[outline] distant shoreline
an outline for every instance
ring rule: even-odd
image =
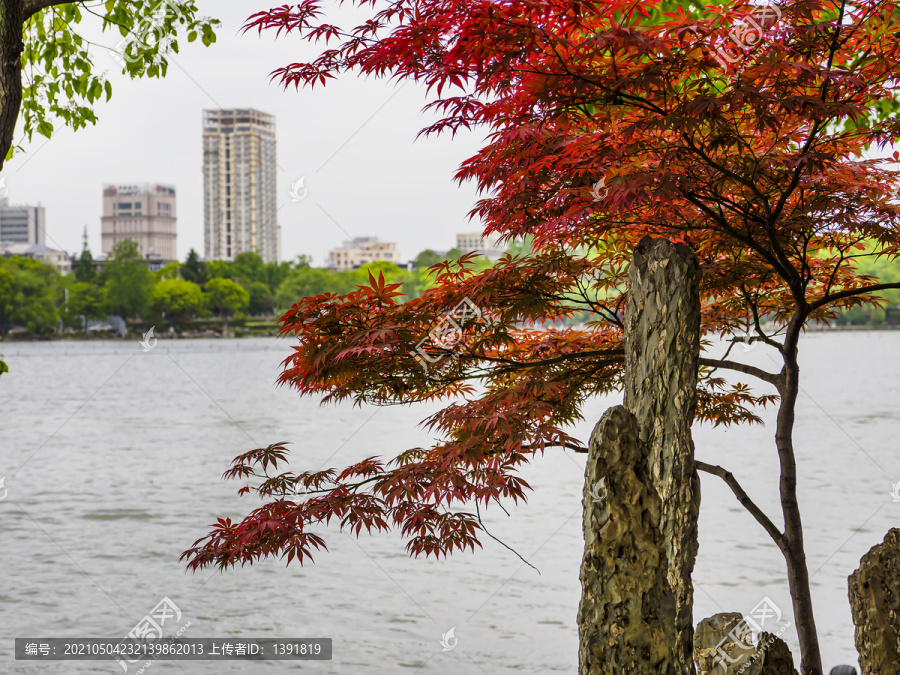
[[[887,324],[883,325],[852,325],[830,326],[808,326],[805,330],[813,332],[848,331],[891,331],[900,330],[900,324]]]
[[[183,340],[249,338],[262,337],[278,337],[278,328],[274,325],[269,329],[262,329],[258,328],[248,329],[240,326],[230,327],[227,335],[214,330],[175,332],[161,331],[155,332],[155,337],[159,338]],[[142,331],[133,331],[123,337],[115,333],[107,331],[97,331],[87,334],[54,334],[42,336],[10,335],[0,337],[0,344],[18,342],[59,342],[82,341],[100,341],[104,340],[125,341],[142,338]]]
[[[229,327],[229,332],[226,336],[220,332],[211,330],[176,332],[161,331],[155,334],[159,338],[183,340],[228,339],[269,337],[278,338],[278,329],[275,325],[270,329],[262,329],[258,327],[251,329],[239,326]],[[98,341],[107,340],[126,341],[140,338],[141,334],[137,332],[131,333],[124,338],[108,332],[98,332],[91,334],[54,334],[43,336],[31,336],[9,335],[0,337],[0,346],[4,343],[37,342]],[[809,332],[857,332],[896,331],[900,330],[900,324],[887,324],[883,325],[852,325],[826,326],[810,325],[805,329]]]

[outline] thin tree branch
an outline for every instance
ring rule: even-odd
[[[585,454],[589,452],[588,448],[583,446],[567,442],[562,442],[560,443],[545,443],[544,448],[558,447],[571,450],[577,453]],[[522,444],[521,447],[522,450],[530,451],[539,449],[540,445],[528,444]]]
[[[541,574],[539,569],[525,559],[514,549],[506,544],[488,531],[482,520],[478,503],[476,498],[475,502],[477,519],[483,530],[486,534],[516,555],[523,562],[537,571],[539,575]]]
[[[831,302],[845,298],[883,290],[895,289],[900,288],[900,282],[895,282],[844,290],[833,294],[829,294],[814,302],[808,305],[807,310],[807,314]]]
[[[715,368],[723,368],[733,370],[754,376],[762,380],[771,384],[777,388],[780,388],[782,377],[780,374],[775,374],[757,367],[730,360],[725,360],[705,358],[701,357],[699,360],[700,365]]]
[[[742,505],[762,526],[771,537],[779,548],[784,551],[785,543],[783,534],[766,515],[750,498],[737,481],[733,474],[720,466],[708,464],[698,460],[694,460],[695,469],[719,476],[727,484]]]
[[[762,329],[758,305],[759,297],[753,298],[743,284],[741,284],[740,291],[751,310],[753,317],[753,322],[759,337],[759,340],[781,352],[783,345],[770,337]]]

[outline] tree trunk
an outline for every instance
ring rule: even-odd
[[[635,249],[629,276],[628,300],[625,315],[625,407],[635,414],[648,455],[652,481],[661,499],[661,528],[665,550],[664,559],[666,577],[674,595],[677,639],[674,649],[680,672],[693,673],[693,590],[691,578],[698,547],[697,536],[700,496],[699,479],[694,468],[694,447],[690,431],[695,410],[699,360],[700,301],[699,294],[700,269],[697,257],[685,245],[644,237]]]
[[[23,24],[24,18],[22,0],[0,0],[0,171],[4,166],[7,154],[12,145],[17,120],[19,115],[22,98],[21,57],[24,46],[23,41]]]
[[[780,465],[780,495],[785,526],[783,551],[787,565],[788,579],[801,656],[801,675],[823,675],[820,652],[811,596],[808,571],[805,555],[802,524],[796,491],[797,481],[796,463],[792,439],[795,416],[795,409],[799,388],[799,366],[797,360],[797,346],[802,323],[796,316],[790,323],[787,330],[783,350],[784,357],[783,384],[780,389],[781,399],[777,419],[776,441]]]

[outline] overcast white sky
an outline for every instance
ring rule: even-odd
[[[415,140],[417,132],[433,118],[422,114],[425,90],[410,83],[399,85],[349,74],[314,90],[284,90],[268,76],[273,69],[312,56],[314,49],[294,37],[275,39],[274,33],[241,33],[240,28],[252,13],[278,5],[278,1],[198,0],[201,13],[222,20],[217,43],[209,48],[182,40],[165,79],[131,80],[122,75],[110,52],[97,51],[94,58],[98,71],[106,70],[114,88],[112,100],[97,107],[98,125],[77,132],[60,128],[50,141],[36,135],[33,144],[6,164],[4,171],[11,204],[41,204],[46,207],[47,245],[80,252],[82,231],[86,224],[93,253],[99,254],[103,183],[161,182],[176,185],[178,204],[178,255],[182,261],[191,247],[203,253],[202,109],[252,107],[277,116],[279,223],[282,227],[282,257],[288,260],[301,253],[313,255],[316,264],[324,265],[327,251],[349,237],[372,235],[397,243],[403,261],[426,248],[447,249],[455,245],[455,233],[481,230],[481,223],[465,216],[478,198],[474,185],[457,186],[451,179],[458,165],[481,145],[482,133]],[[120,40],[118,32],[101,35],[92,24],[81,33],[112,47]],[[288,190],[303,175],[309,192],[301,202],[292,201]]]

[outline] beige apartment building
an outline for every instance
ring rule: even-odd
[[[479,232],[465,233],[456,235],[456,248],[464,253],[475,252],[483,256],[493,259],[499,259],[506,249],[499,243],[500,234],[492,233],[486,236]]]
[[[277,223],[275,117],[253,109],[233,109],[229,110],[205,110],[203,121],[204,224],[205,260],[231,260],[240,252],[255,251],[267,262],[278,262],[280,258],[280,229]]]
[[[341,247],[329,251],[328,258],[328,267],[334,271],[341,271],[352,270],[369,263],[379,261],[386,261],[399,265],[399,255],[396,249],[396,242],[381,242],[375,237],[359,237],[353,240],[343,242]]]
[[[135,240],[142,256],[173,260],[177,260],[177,220],[175,187],[170,185],[144,183],[127,185],[105,185],[103,189],[103,213],[101,221],[102,253],[111,254],[115,244],[126,239]]]

